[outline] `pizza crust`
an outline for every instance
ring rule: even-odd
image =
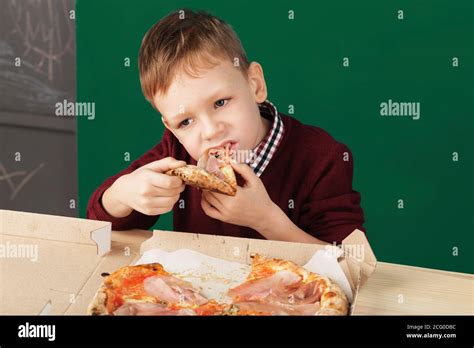
[[[320,310],[315,314],[320,315],[348,315],[349,303],[346,296],[340,287],[336,284],[332,283],[330,279],[326,278],[330,283],[330,284],[323,293],[320,301],[321,305]]]
[[[236,192],[236,186],[231,185],[225,181],[210,173],[203,169],[193,165],[188,165],[167,171],[166,174],[176,176],[182,179],[186,184],[199,188],[211,191],[225,194],[231,196],[235,196]]]
[[[106,305],[107,299],[106,288],[104,284],[103,283],[96,293],[93,299],[89,305],[87,309],[87,315],[99,316],[100,315],[107,315],[109,314],[107,310]]]

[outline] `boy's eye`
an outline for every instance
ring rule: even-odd
[[[191,125],[191,119],[187,119],[183,120],[182,122],[180,122],[179,126],[180,128],[188,126],[190,123]]]
[[[219,108],[225,105],[227,104],[225,103],[227,103],[229,99],[221,99],[217,101],[216,100],[215,105],[218,109]]]

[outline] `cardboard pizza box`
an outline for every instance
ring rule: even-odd
[[[115,245],[120,239],[120,248],[131,246],[131,249],[137,251],[130,259],[129,265],[134,265],[148,250],[159,249],[166,252],[172,252],[183,249],[195,251],[208,256],[250,265],[252,255],[256,253],[266,256],[289,260],[301,265],[306,264],[318,250],[325,250],[328,246],[312,244],[230,237],[214,235],[172,231],[154,230],[151,237],[136,245],[137,238],[133,237],[138,233],[146,231],[136,230],[115,232]],[[342,243],[338,249],[342,252],[337,261],[349,283],[353,296],[351,303],[350,314],[354,313],[356,307],[358,291],[375,270],[377,260],[363,232],[355,229]],[[109,262],[102,265],[101,270],[92,277],[87,292],[83,296],[89,298],[89,303],[94,297],[103,280],[99,272],[111,273],[119,268],[112,267],[113,263]],[[67,314],[85,314],[87,305],[82,304],[70,310]],[[115,255],[106,255],[105,259],[112,259],[118,257]]]
[[[190,249],[214,257],[237,262],[251,264],[251,254],[258,253],[266,256],[287,259],[302,265],[308,261],[316,251],[326,247],[320,245],[240,238],[170,231],[155,230],[150,238],[151,231],[141,230],[117,231],[112,234],[110,222],[106,222],[15,211],[0,210],[0,303],[0,315],[26,315],[47,314],[84,315],[89,304],[103,280],[103,273],[110,273],[123,266],[132,265],[148,250],[158,248],[167,251]],[[363,232],[356,230],[343,241],[341,247],[343,254],[338,261],[349,281],[354,297],[351,309],[351,314],[354,310],[359,289],[375,270],[376,259]]]
[[[306,264],[318,250],[325,250],[327,246],[312,244],[277,241],[253,239],[212,235],[154,230],[151,238],[142,243],[140,251],[141,256],[148,250],[157,249],[169,252],[181,249],[189,249],[213,257],[241,263],[251,264],[251,256],[256,253],[266,256],[289,260],[301,265]],[[353,296],[351,304],[350,315],[354,312],[360,287],[365,283],[375,270],[377,260],[363,232],[356,229],[343,241],[340,247],[341,255],[337,260],[349,282]]]
[[[114,261],[106,267],[119,267],[119,260],[102,257],[111,250],[111,223],[74,218],[5,210],[0,210],[0,315],[11,315],[64,314],[76,306],[83,306],[90,298],[84,298],[83,293],[95,271],[105,263]],[[122,260],[122,264],[128,261]]]

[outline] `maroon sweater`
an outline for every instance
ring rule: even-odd
[[[360,194],[352,189],[353,164],[351,152],[345,145],[336,141],[326,132],[320,128],[306,125],[289,116],[280,113],[285,129],[284,135],[273,157],[260,178],[263,182],[270,197],[299,228],[319,239],[330,243],[334,242],[339,243],[356,228],[363,230],[364,217],[360,204]],[[155,224],[159,216],[148,216],[136,211],[124,218],[116,218],[107,213],[101,203],[102,194],[118,177],[127,174],[148,163],[170,156],[178,160],[183,160],[190,164],[196,164],[170,131],[165,129],[161,142],[124,170],[104,181],[91,196],[87,209],[87,218],[110,221],[114,230],[121,230],[137,228],[148,229]],[[174,219],[174,230],[178,231],[262,239],[264,237],[253,229],[226,223],[206,216],[201,207],[201,191],[187,185],[173,209]],[[185,202],[185,208],[179,208],[179,203],[182,198]]]

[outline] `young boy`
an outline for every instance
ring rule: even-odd
[[[309,243],[339,243],[356,228],[363,230],[363,212],[360,206],[360,194],[352,189],[353,165],[351,151],[320,128],[302,124],[289,116],[281,114],[267,99],[267,89],[261,64],[248,61],[236,33],[223,21],[206,13],[181,10],[167,16],[153,26],[144,37],[139,54],[139,70],[142,89],[146,98],[161,114],[165,129],[161,142],[124,170],[104,182],[91,196],[87,211],[88,218],[111,221],[115,230],[138,228],[147,229],[154,225],[160,215],[173,210],[175,230],[180,231]],[[190,164],[194,164],[207,149],[229,143],[240,150],[252,150],[255,155],[251,163],[232,163],[238,178],[239,186],[235,197],[188,187],[177,177],[164,174],[167,170]]]

